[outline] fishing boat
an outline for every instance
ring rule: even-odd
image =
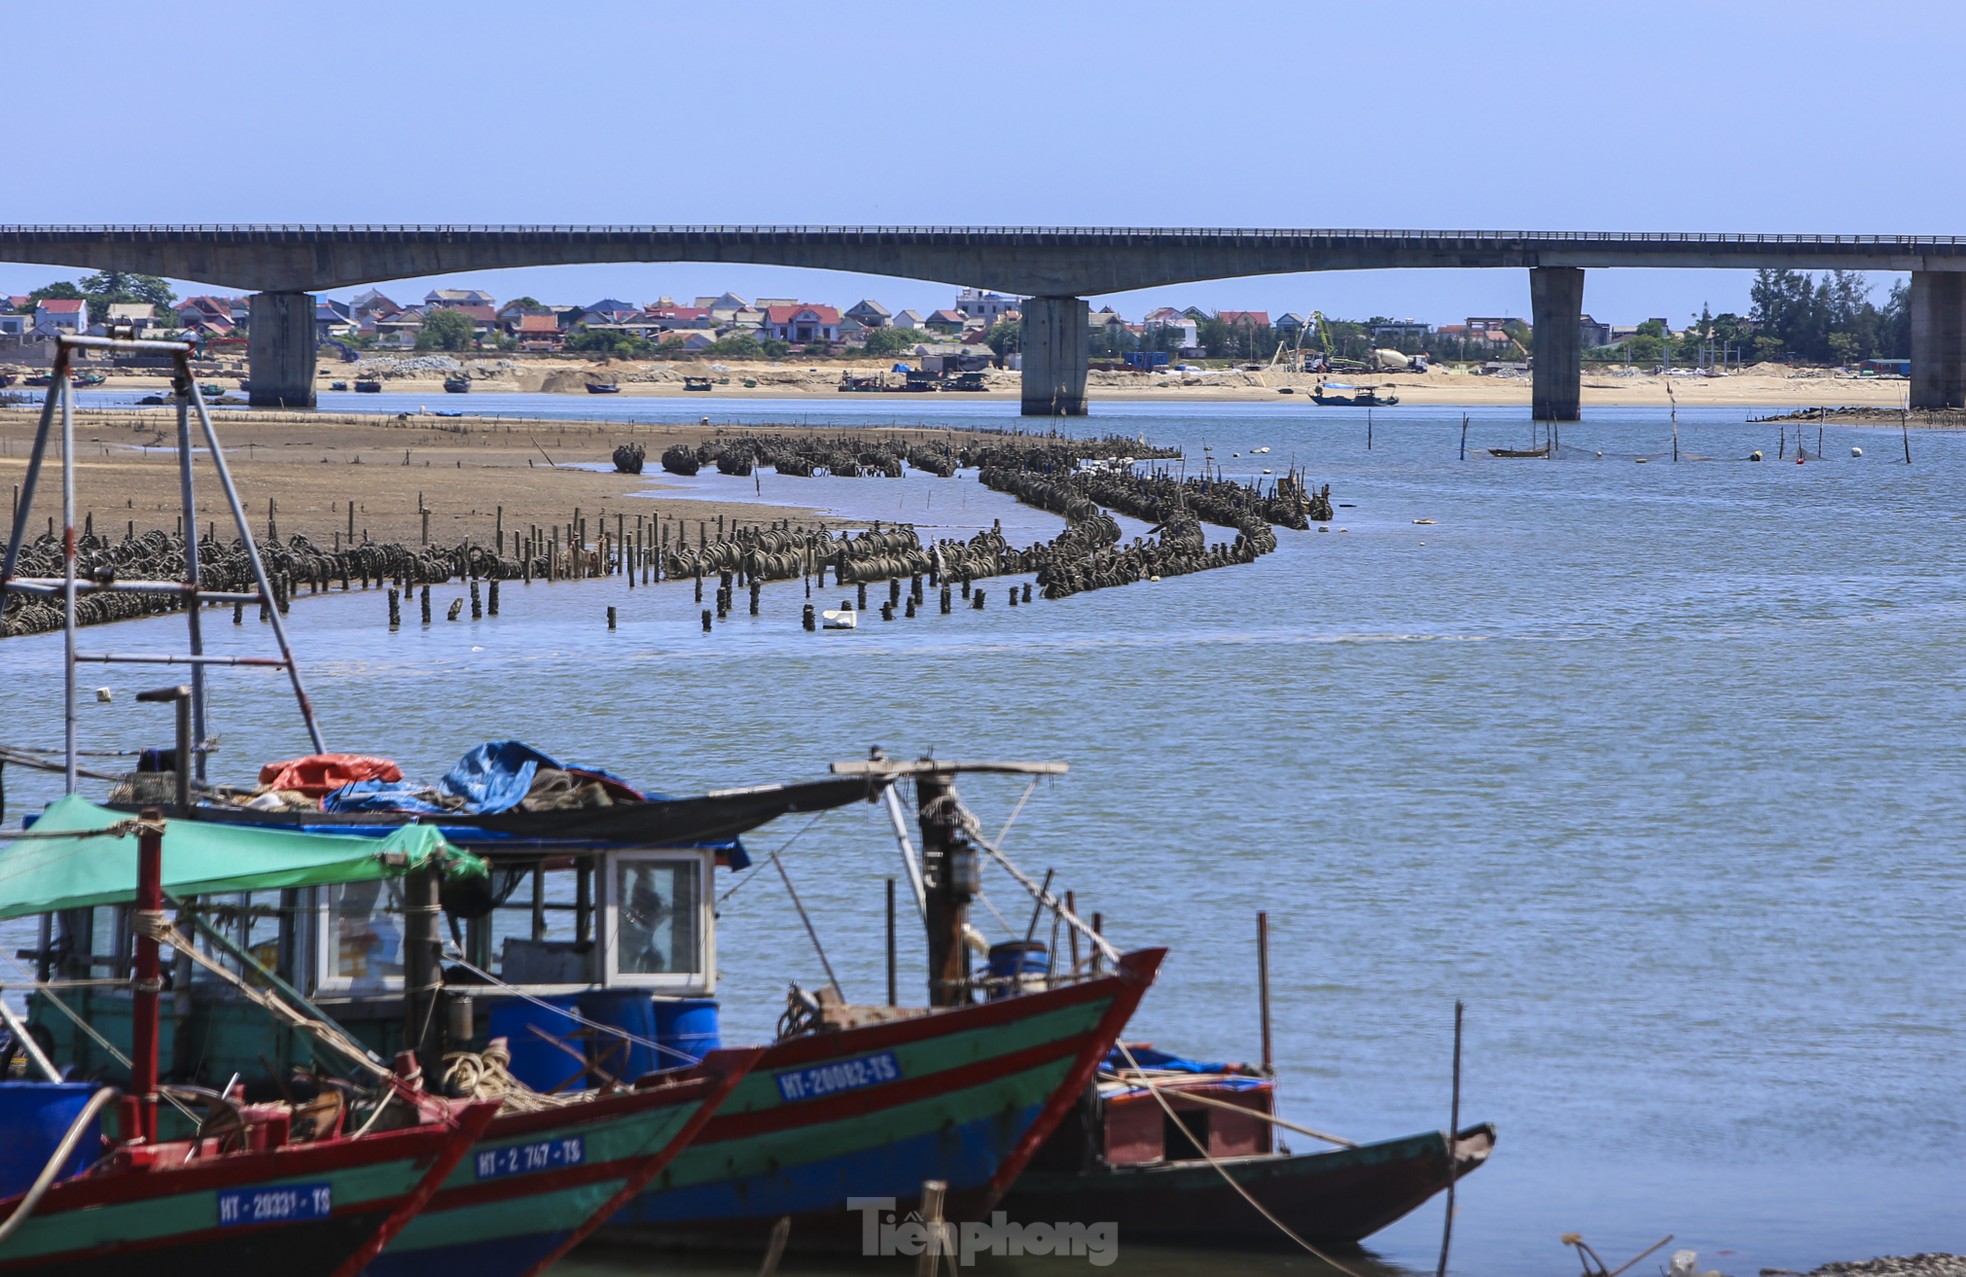
[[[185,1275],[276,1268],[284,1274],[354,1277],[422,1209],[486,1130],[499,1108],[494,1102],[436,1106],[392,1076],[383,1103],[395,1102],[403,1116],[396,1129],[344,1133],[339,1104],[243,1103],[236,1092],[160,1084],[160,939],[188,948],[166,920],[166,894],[252,889],[280,882],[345,883],[425,870],[444,854],[441,839],[401,838],[392,857],[363,840],[246,833],[256,853],[227,838],[215,852],[209,833],[149,811],[137,822],[71,795],[52,805],[28,835],[15,835],[0,893],[0,918],[108,910],[132,923],[123,1016],[91,1027],[118,1035],[129,1048],[127,1094],[96,1083],[65,1083],[35,1039],[18,1031],[11,1042],[49,1081],[0,1084],[0,1136],[6,1140],[10,1172],[39,1161],[30,1182],[0,1183],[0,1273],[119,1276],[132,1270]],[[203,1106],[205,1118],[173,1138],[159,1121],[162,1101],[189,1112],[188,1102]],[[100,1116],[115,1102],[118,1134],[102,1138]],[[34,983],[44,1004],[53,990],[45,978]]]
[[[17,378],[15,374],[0,372],[0,389],[3,389],[13,384]]]
[[[1122,1235],[1138,1242],[1245,1250],[1294,1246],[1272,1218],[1306,1241],[1322,1245],[1353,1245],[1396,1221],[1484,1163],[1495,1145],[1495,1127],[1485,1124],[1361,1144],[1282,1121],[1275,1112],[1276,1078],[1262,1069],[1240,1064],[1191,1061],[1140,1045],[1118,1047],[1104,1063],[1097,1083],[1049,1140],[1002,1206],[1014,1218],[1112,1220]],[[1279,1130],[1292,1130],[1332,1146],[1321,1151],[1293,1153],[1279,1139]]]
[[[701,377],[685,376],[682,389],[686,392],[710,392],[713,388],[713,381],[707,377]]]
[[[1551,454],[1551,445],[1545,444],[1537,447],[1525,449],[1491,448],[1487,449],[1490,456],[1498,458],[1521,459],[1548,458]]]
[[[445,392],[450,393],[468,393],[472,388],[470,378],[460,375],[456,375],[445,378],[442,384]]]
[[[336,392],[346,392],[349,388],[348,383],[344,380],[335,380],[330,382],[329,389]]]
[[[72,375],[72,384],[79,388],[92,388],[99,387],[105,384],[107,379],[104,374],[93,372],[81,372]]]
[[[358,393],[380,393],[382,389],[382,384],[379,379],[369,378],[359,378],[353,382],[353,390]]]
[[[23,386],[36,388],[49,387],[54,384],[54,379],[51,375],[43,374],[27,376],[23,382]]]
[[[1371,387],[1355,388],[1351,386],[1337,383],[1320,383],[1312,392],[1312,401],[1321,406],[1341,406],[1364,407],[1393,406],[1399,402],[1395,394],[1380,395]],[[1326,391],[1354,391],[1349,395],[1330,394]]]
[[[620,389],[619,385],[613,382],[590,382],[586,383],[586,390],[592,394],[612,394],[619,393]]]

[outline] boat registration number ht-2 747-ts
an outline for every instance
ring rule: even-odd
[[[844,1091],[855,1090],[899,1080],[902,1074],[893,1052],[880,1052],[851,1059],[777,1073],[775,1077],[783,1101],[790,1102],[809,1100]]]
[[[581,1165],[586,1159],[585,1136],[570,1137],[515,1145],[478,1152],[473,1156],[476,1176],[481,1181]]]

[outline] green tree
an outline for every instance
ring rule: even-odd
[[[765,358],[775,360],[786,356],[792,351],[789,343],[776,339],[766,339],[758,343],[760,352]],[[821,351],[824,347],[808,347],[808,353],[815,353]]]
[[[706,348],[706,352],[718,358],[737,360],[758,360],[766,357],[766,350],[756,338],[746,335],[735,335],[719,339]],[[789,346],[779,343],[785,351],[789,351]]]
[[[165,280],[156,276],[117,271],[104,271],[84,278],[79,286],[93,307],[104,308],[111,304],[145,304],[154,308],[169,307],[176,299],[176,294]]]
[[[910,330],[885,327],[870,330],[866,333],[862,349],[868,356],[889,356],[911,351],[919,339],[919,335]]]
[[[29,303],[25,309],[28,314],[34,310],[35,304],[42,300],[81,300],[86,295],[71,281],[55,281],[27,294]]]
[[[514,306],[530,310],[544,309],[543,305],[535,298],[528,295],[508,303],[508,306]]]
[[[616,330],[585,328],[568,337],[564,343],[564,350],[577,353],[592,353],[624,358],[648,357],[654,351],[648,341],[636,334]]]
[[[436,308],[427,313],[416,341],[417,350],[439,350],[455,352],[468,349],[473,345],[476,329],[471,317],[455,309]]]
[[[1831,333],[1826,340],[1834,360],[1840,366],[1847,366],[1856,362],[1860,348],[1860,337],[1855,333],[1847,331]]]
[[[994,354],[1000,368],[1008,354],[1021,350],[1021,322],[999,320],[990,327],[985,336],[985,342]]]

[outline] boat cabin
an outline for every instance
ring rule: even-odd
[[[617,1078],[684,1062],[618,1034],[612,1039],[582,1020],[615,1027],[634,1038],[663,1043],[665,1024],[680,1018],[692,1041],[675,1049],[696,1057],[715,1041],[715,924],[711,892],[717,852],[693,848],[613,847],[555,854],[490,852],[490,879],[444,890],[444,1011],[453,1049],[505,1036],[514,1052],[513,1073],[542,1091],[585,1075],[574,1059],[587,1050],[594,1066]],[[183,905],[201,921],[200,949],[250,984],[268,984],[254,963],[297,991],[385,1059],[403,1046],[405,884],[403,878],[190,898]],[[126,980],[133,954],[128,905],[62,911],[43,918],[39,965],[60,992],[31,995],[29,1023],[55,1058],[74,1061],[84,1076],[125,1077],[109,1046],[128,1054],[131,999]],[[180,954],[166,976],[162,1070],[167,1079],[218,1087],[236,1072],[254,1080],[307,1066],[315,1057],[311,1038],[273,1023],[235,987]]]

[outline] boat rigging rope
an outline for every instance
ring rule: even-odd
[[[337,1026],[318,1020],[295,1009],[271,991],[255,988],[234,972],[202,951],[161,912],[132,910],[132,929],[138,934],[170,947],[234,988],[239,994],[291,1028],[304,1032],[342,1055],[378,1081],[395,1082],[395,1076],[388,1067],[373,1059],[367,1050]]]
[[[1180,1096],[1188,1102],[1261,1118],[1270,1124],[1344,1148],[1358,1148],[1357,1142],[1288,1121],[1273,1114],[1251,1109],[1212,1097],[1184,1092]],[[1099,1075],[1100,1080],[1142,1089],[1216,1080],[1230,1076],[1186,1073],[1169,1073],[1159,1077],[1130,1077],[1103,1071]]]
[[[461,1051],[445,1054],[443,1080],[449,1093],[480,1100],[499,1100],[505,1112],[535,1112],[583,1102],[592,1096],[592,1092],[561,1095],[536,1092],[509,1073],[510,1051],[495,1041],[482,1052]]]
[[[129,1057],[78,1014],[45,983],[30,977],[25,987],[43,996],[77,1028],[92,1040],[123,1068],[133,1068]],[[161,1096],[185,1117],[196,1125],[202,1118],[168,1091],[160,1091]],[[9,956],[14,966],[24,974],[28,971],[18,960]]]
[[[1228,1185],[1278,1230],[1313,1256],[1348,1277],[1360,1277],[1360,1275],[1317,1248],[1294,1231],[1252,1195],[1207,1149],[1175,1111],[1160,1087],[1149,1087],[1164,1114]],[[1125,1058],[1130,1068],[1140,1070],[1141,1066],[1124,1043],[1115,1041],[1115,1046]]]
[[[1115,947],[1065,906],[1058,897],[1025,874],[997,847],[983,837],[979,822],[969,808],[958,805],[960,822],[971,840],[986,852],[1029,892],[1041,906],[1050,910],[1116,964],[1121,954]]]
[[[821,812],[795,833],[771,855],[775,857],[786,851],[806,833],[810,831],[826,813]],[[736,880],[718,899],[717,904],[720,908],[744,885],[758,876],[755,870]]]

